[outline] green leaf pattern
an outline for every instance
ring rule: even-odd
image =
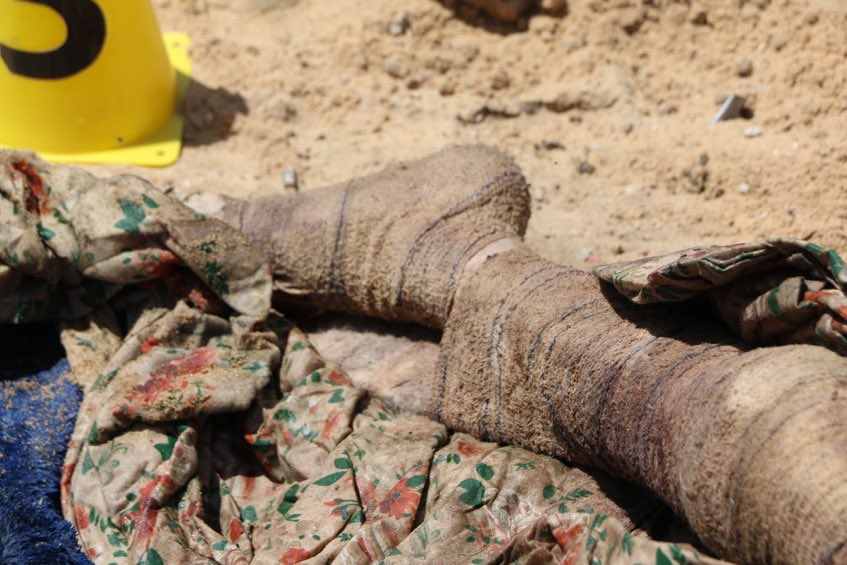
[[[75,525],[82,549],[98,562],[137,565],[213,561],[231,563],[348,560],[352,562],[455,562],[486,563],[526,559],[530,547],[561,552],[554,524],[585,527],[574,546],[591,562],[606,563],[625,555],[629,562],[668,559],[673,563],[696,563],[700,557],[688,549],[635,539],[619,522],[591,509],[614,505],[595,491],[596,484],[552,459],[449,432],[444,426],[419,416],[395,413],[354,386],[342,371],[330,367],[300,331],[269,310],[271,268],[224,225],[200,217],[169,196],[137,180],[130,186],[92,179],[80,172],[74,187],[48,181],[50,202],[26,235],[43,249],[33,251],[13,244],[23,238],[23,229],[4,238],[0,262],[22,272],[37,272],[34,266],[55,264],[57,271],[88,274],[41,305],[23,291],[42,281],[24,277],[22,285],[9,291],[9,321],[51,320],[60,307],[81,316],[110,307],[121,321],[142,319],[122,345],[91,332],[67,345],[93,363],[62,483],[64,515]],[[72,202],[98,202],[95,231],[74,217]],[[175,290],[151,278],[190,274],[189,288]],[[258,257],[258,267],[242,279],[243,264]],[[20,218],[29,211],[7,205],[11,217]],[[827,256],[834,272],[844,267],[835,257]],[[222,307],[205,298],[213,293],[226,302]],[[50,180],[50,165],[37,167]],[[265,304],[254,311],[239,304]],[[272,335],[272,322],[285,330]]]

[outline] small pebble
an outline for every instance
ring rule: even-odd
[[[741,194],[749,194],[752,190],[750,185],[747,183],[741,183],[738,189]]]
[[[544,150],[548,151],[555,150],[560,150],[565,149],[565,146],[559,142],[554,140],[547,140],[545,139],[535,145],[536,150]]]
[[[567,4],[566,0],[541,0],[540,5],[542,10],[552,15],[559,16],[564,15],[567,11]]]
[[[578,37],[568,36],[564,36],[562,40],[561,39],[562,44],[568,53],[571,53],[582,48],[586,46],[586,41]]]
[[[404,11],[396,14],[395,15],[389,24],[388,29],[388,33],[393,36],[403,36],[410,28],[409,12]]]
[[[740,77],[748,77],[752,75],[753,71],[753,65],[752,61],[748,59],[744,59],[739,62],[736,66],[736,74]]]
[[[392,55],[386,59],[383,66],[386,72],[392,77],[401,79],[407,77],[409,73],[409,68],[405,61],[405,59],[398,55]]]
[[[664,102],[659,106],[658,111],[658,115],[666,115],[676,113],[678,110],[678,105],[668,102]]]
[[[576,262],[583,263],[596,263],[600,261],[600,257],[598,253],[592,248],[587,247],[585,248],[581,248],[577,253],[575,258]]]
[[[288,168],[282,172],[283,184],[285,188],[294,189],[296,192],[299,188],[299,182],[297,173],[294,168]]]
[[[704,8],[695,4],[691,7],[689,15],[689,20],[692,24],[700,26],[708,25],[708,14]]]
[[[579,162],[577,170],[579,174],[588,175],[595,173],[596,168],[594,165],[587,161],[584,160]]]
[[[760,137],[763,133],[763,129],[758,126],[752,126],[744,130],[744,136],[748,138]]]
[[[527,114],[532,115],[536,113],[543,105],[541,101],[533,100],[529,101],[525,101],[521,102],[519,106],[521,111]]]

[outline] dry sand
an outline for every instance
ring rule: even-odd
[[[544,256],[570,264],[638,257],[702,243],[739,241],[781,235],[809,238],[847,253],[847,233],[842,229],[847,209],[847,6],[840,0],[779,1],[757,0],[676,1],[572,0],[563,18],[534,14],[511,28],[468,9],[426,0],[154,0],[163,29],[190,33],[196,82],[188,96],[186,146],[179,164],[162,170],[124,168],[180,190],[211,190],[240,196],[284,190],[283,170],[294,167],[302,191],[372,172],[395,160],[418,157],[453,143],[485,142],[514,154],[532,184],[534,211],[527,241]],[[710,120],[730,92],[747,97],[751,117],[709,125]],[[409,30],[399,36],[389,33],[389,25],[402,11],[408,14]]]

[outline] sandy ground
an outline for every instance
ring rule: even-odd
[[[469,9],[426,0],[154,0],[163,29],[190,33],[196,82],[188,95],[186,145],[179,164],[162,170],[128,169],[180,190],[211,190],[240,196],[284,191],[283,170],[295,168],[302,191],[374,171],[390,162],[424,155],[451,143],[485,142],[513,154],[530,180],[535,204],[527,239],[544,256],[575,265],[641,256],[709,242],[733,242],[778,235],[809,238],[847,253],[847,195],[847,5],[838,0],[796,1],[742,0],[688,1],[571,0],[565,16],[532,15],[516,26],[504,26]],[[747,97],[746,117],[709,126],[722,101],[732,92]]]

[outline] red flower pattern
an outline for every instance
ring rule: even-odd
[[[307,559],[311,557],[311,553],[305,549],[299,548],[292,548],[287,551],[283,556],[280,562],[283,565],[291,565],[298,563]]]
[[[353,386],[352,381],[344,374],[334,370],[331,370],[326,377],[329,382],[336,385],[343,386]]]
[[[239,519],[233,518],[231,521],[230,526],[229,537],[231,542],[235,543],[238,539],[244,532],[243,524]]]
[[[28,161],[24,159],[17,159],[12,164],[13,169],[19,173],[25,178],[26,184],[26,194],[25,207],[29,213],[37,213],[40,217],[49,213],[51,209],[48,195],[44,188],[44,182],[38,170]]]
[[[555,520],[559,523],[552,530],[553,535],[564,554],[562,565],[575,565],[578,554],[578,549],[582,544],[583,535],[586,530],[586,525],[580,522],[574,523],[568,523],[562,520],[561,516],[555,516]]]
[[[456,441],[456,447],[459,453],[464,456],[472,456],[480,454],[486,452],[486,450],[478,445],[468,442],[462,440]]]
[[[160,340],[155,336],[151,336],[142,343],[141,348],[142,353],[148,353],[158,345],[160,344]]]
[[[217,352],[209,347],[204,347],[195,350],[185,356],[171,360],[157,368],[144,383],[133,388],[127,395],[128,400],[149,404],[154,402],[165,393],[176,392],[187,389],[190,383],[181,377],[196,374],[210,367],[217,358]]]
[[[322,429],[319,437],[321,441],[328,442],[335,438],[339,427],[341,418],[343,414],[340,410],[334,409],[329,412]]]
[[[359,490],[362,503],[362,508],[367,520],[371,520],[380,517],[378,515],[389,516],[397,520],[413,517],[417,509],[421,497],[418,489],[407,485],[408,478],[404,478],[388,491],[379,490],[374,483],[366,478],[357,478],[357,486]]]
[[[182,261],[173,253],[166,249],[144,249],[133,252],[137,258],[136,264],[141,272],[152,277],[161,277],[171,272],[172,268],[176,265],[181,265]]]
[[[74,507],[74,511],[75,515],[77,528],[80,530],[86,530],[89,526],[89,520],[88,515],[84,507],[80,505]]]
[[[126,514],[122,518],[123,523],[132,522],[134,526],[135,537],[133,543],[143,547],[152,537],[155,530],[156,520],[162,503],[154,495],[154,491],[161,485],[173,487],[173,479],[167,475],[156,475],[140,489],[138,494],[137,509]]]

